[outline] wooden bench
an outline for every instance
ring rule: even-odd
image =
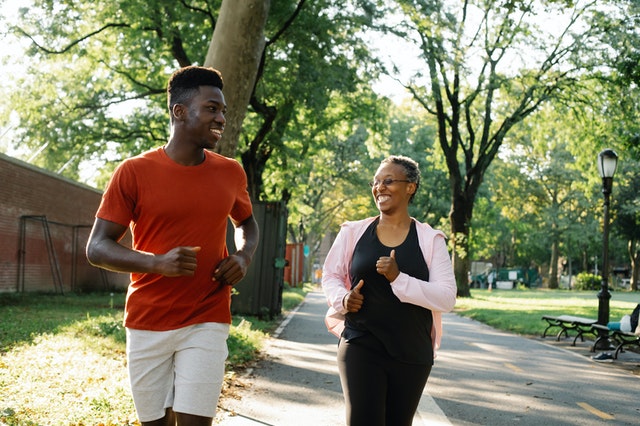
[[[546,315],[541,318],[546,321],[548,325],[544,331],[542,337],[546,337],[548,331],[555,327],[561,328],[560,329],[555,338],[559,341],[561,336],[569,337],[569,331],[576,331],[577,333],[573,341],[572,346],[575,346],[578,338],[584,341],[584,333],[596,335],[597,331],[593,326],[597,323],[597,319],[569,315],[551,316]]]
[[[624,351],[624,346],[635,345],[633,344],[640,346],[640,336],[631,332],[627,332],[619,330],[611,330],[606,326],[598,324],[593,324],[593,330],[600,333],[591,349],[592,352],[595,352],[595,349],[601,341],[602,339],[611,338],[612,342],[615,346],[615,350],[613,358],[617,359],[619,353]]]

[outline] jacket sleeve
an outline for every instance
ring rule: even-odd
[[[327,300],[328,305],[333,308],[334,312],[344,315],[347,311],[342,304],[342,300],[349,291],[351,287],[349,277],[349,264],[352,253],[347,253],[347,249],[349,238],[349,229],[343,226],[340,230],[331,248],[328,253],[323,266],[322,283],[322,287]]]
[[[393,292],[400,301],[420,306],[438,312],[449,312],[455,307],[457,289],[451,261],[446,245],[445,238],[440,232],[432,237],[432,241],[424,255],[429,271],[429,282],[420,280],[401,272],[397,278],[391,284]],[[424,252],[426,247],[421,247]]]

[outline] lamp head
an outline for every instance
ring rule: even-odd
[[[618,157],[615,151],[611,149],[603,149],[598,155],[597,165],[599,174],[600,174],[601,178],[613,178],[617,167],[617,163]]]

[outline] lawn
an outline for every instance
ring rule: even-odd
[[[109,294],[70,295],[12,294],[0,295],[0,425],[138,425],[129,391],[125,361],[125,338],[122,322],[123,293]],[[472,290],[472,298],[459,298],[454,311],[500,329],[524,335],[539,336],[546,327],[541,315],[571,314],[597,318],[598,300],[595,292],[532,290]],[[235,317],[229,340],[228,381],[232,381],[233,375],[258,358],[263,341],[277,326],[282,318],[266,319]],[[640,300],[640,293],[613,292],[610,304],[611,320],[618,320],[625,314],[629,314]],[[311,287],[287,288],[283,295],[283,312],[289,311],[299,304]]]
[[[18,426],[33,425],[138,425],[129,390],[125,358],[125,332],[122,326],[124,293],[83,295],[9,294],[0,295],[0,425]],[[255,361],[266,335],[277,327],[282,318],[266,319],[235,317],[229,339],[228,380],[248,363]],[[309,288],[287,288],[283,295],[283,314],[300,304]]]
[[[495,290],[491,291],[471,289],[472,298],[458,298],[454,312],[460,315],[469,317],[502,330],[529,336],[541,336],[548,323],[540,319],[544,315],[560,315],[564,314],[594,318],[598,318],[598,304],[597,291],[539,290]],[[610,321],[619,321],[622,316],[631,313],[636,305],[640,302],[640,293],[620,292],[613,292],[610,301]]]

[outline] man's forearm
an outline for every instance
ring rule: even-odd
[[[253,216],[238,225],[235,229],[234,239],[237,249],[236,254],[243,255],[248,264],[251,262],[257,247],[259,240],[259,228]]]
[[[90,263],[94,266],[117,272],[136,273],[145,273],[152,272],[154,268],[154,255],[152,254],[133,250],[114,241],[106,239],[105,240],[90,243],[87,247],[87,257]]]

